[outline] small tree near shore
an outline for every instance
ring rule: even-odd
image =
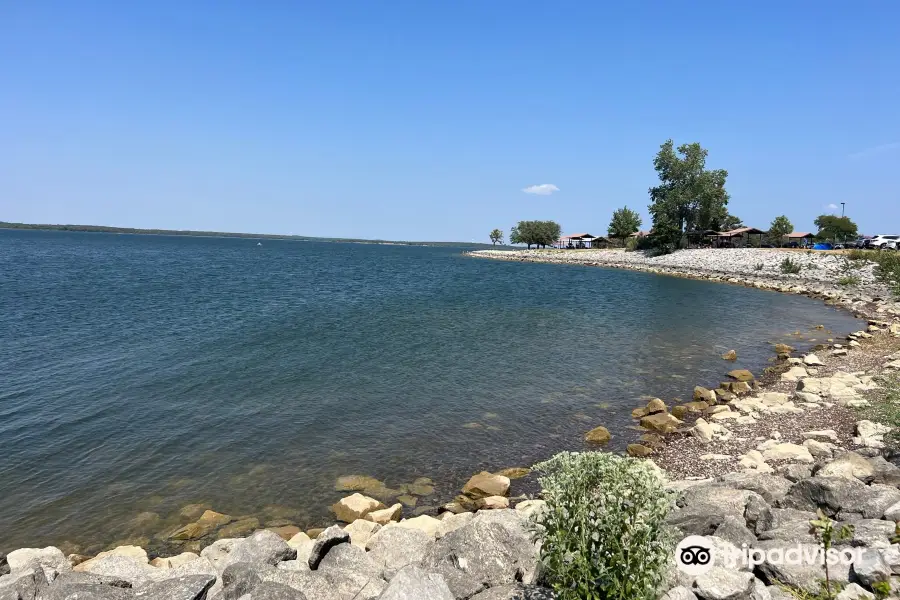
[[[782,215],[775,218],[770,225],[768,233],[769,240],[773,243],[780,245],[783,237],[793,232],[794,228],[792,224],[786,216]]]
[[[499,229],[495,228],[489,235],[492,245],[496,245],[498,243],[503,243],[503,232]]]
[[[857,234],[857,225],[848,217],[840,217],[833,215],[820,215],[813,221],[818,229],[817,238],[824,240],[832,240],[841,242],[856,238]]]
[[[553,221],[520,221],[516,226],[511,229],[509,240],[511,244],[525,243],[530,250],[532,245],[543,247],[552,245],[559,240],[561,233],[561,228],[559,224]]]
[[[608,229],[608,235],[612,238],[618,238],[623,241],[631,235],[639,230],[642,220],[639,214],[626,206],[614,211]]]

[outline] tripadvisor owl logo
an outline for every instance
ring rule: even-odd
[[[702,575],[710,570],[714,565],[714,553],[713,546],[707,538],[699,536],[689,536],[685,538],[676,546],[675,555],[676,562],[679,569],[689,575],[694,576]]]

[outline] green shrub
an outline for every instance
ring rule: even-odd
[[[874,256],[878,254],[873,251],[869,250],[855,249],[851,249],[844,254],[847,259],[853,261],[862,260],[869,261],[874,260]]]
[[[861,280],[857,277],[852,275],[845,275],[838,279],[838,285],[843,286],[855,286],[859,284]]]
[[[563,453],[535,466],[547,505],[536,528],[542,543],[540,552],[545,582],[555,590],[560,600],[656,600],[674,548],[674,535],[665,523],[672,499],[658,474],[647,462],[606,453]]]
[[[874,270],[874,275],[878,281],[888,286],[894,295],[900,298],[900,251],[882,251],[877,253],[877,265]]]
[[[625,251],[634,251],[638,248],[639,242],[639,238],[635,237],[629,237],[625,242]]]
[[[786,257],[781,263],[780,267],[782,274],[795,274],[800,273],[802,266],[798,263],[793,261],[790,257]]]

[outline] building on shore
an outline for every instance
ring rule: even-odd
[[[607,238],[600,236],[594,236],[588,233],[578,233],[565,236],[561,236],[556,245],[556,247],[563,249],[576,249],[603,248],[610,246],[610,242]]]

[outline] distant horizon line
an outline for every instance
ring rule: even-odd
[[[0,221],[0,230],[69,231],[87,233],[108,233],[146,235],[164,235],[192,237],[224,237],[248,239],[274,239],[304,241],[321,241],[330,242],[411,245],[479,246],[491,247],[506,246],[502,244],[493,245],[489,243],[454,241],[420,241],[312,236],[289,234],[278,234],[177,229],[143,228],[98,225],[25,223]]]

